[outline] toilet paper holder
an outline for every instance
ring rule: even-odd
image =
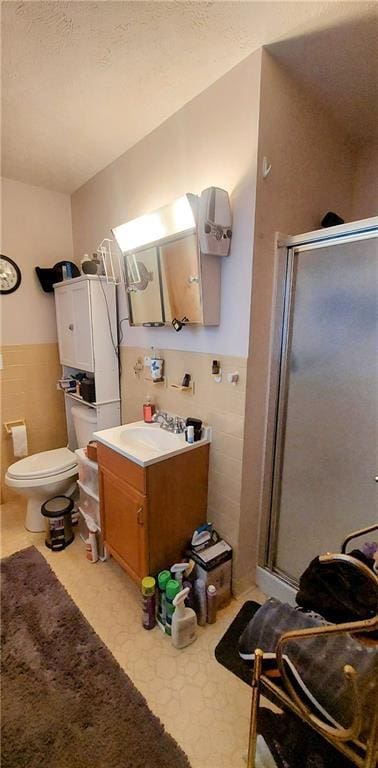
[[[9,422],[4,422],[5,432],[6,430],[7,435],[11,436],[12,434],[12,428],[16,426],[24,426],[26,427],[25,419],[17,419],[19,420],[7,421]]]

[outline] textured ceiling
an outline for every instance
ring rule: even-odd
[[[2,172],[5,176],[53,189],[71,192],[133,145],[225,72],[263,44],[284,39],[291,34],[320,29],[367,12],[372,4],[360,2],[157,2],[67,1],[17,2],[2,2]]]

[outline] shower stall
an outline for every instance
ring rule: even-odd
[[[257,580],[261,588],[281,599],[292,600],[299,577],[312,558],[325,551],[338,551],[345,535],[377,520],[377,374],[377,257],[378,217],[278,241],[276,294],[272,341],[272,357],[262,509],[263,531]]]

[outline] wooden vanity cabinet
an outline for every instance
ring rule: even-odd
[[[191,537],[193,530],[206,520],[207,508],[209,445],[202,446],[143,468],[98,442],[98,456],[101,520],[104,543],[108,551],[137,583],[146,575],[156,573],[182,559],[183,549]]]

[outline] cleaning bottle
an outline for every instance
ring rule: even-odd
[[[212,624],[216,622],[217,612],[217,591],[215,585],[209,585],[207,588],[207,623]]]
[[[196,638],[196,632],[197,620],[195,612],[190,608],[185,607],[185,600],[189,592],[188,588],[182,590],[174,597],[173,601],[174,611],[172,619],[172,644],[177,648],[183,648],[192,643]]]
[[[172,623],[172,619],[174,612],[175,608],[173,604],[173,601],[176,596],[181,590],[180,584],[176,580],[170,579],[166,585],[166,621],[165,630],[166,634],[171,635]]]
[[[142,621],[143,627],[148,630],[153,629],[156,621],[155,616],[155,578],[148,576],[142,579],[142,594],[143,598]]]
[[[165,632],[166,618],[166,586],[171,577],[170,571],[164,570],[158,573],[158,601],[157,622],[159,627]]]
[[[207,612],[206,585],[204,581],[200,579],[196,579],[194,583],[194,592],[195,598],[196,610],[198,621],[198,626],[203,626],[206,624]]]
[[[187,562],[183,562],[185,563],[177,563],[172,566],[170,570],[171,570],[172,578],[173,579],[179,582],[181,588],[182,588],[183,576],[186,571],[188,568],[189,563]]]
[[[98,557],[97,534],[97,530],[93,525],[93,527],[88,525],[88,537],[85,542],[86,546],[86,557],[89,562],[94,563],[98,561],[99,557]]]

